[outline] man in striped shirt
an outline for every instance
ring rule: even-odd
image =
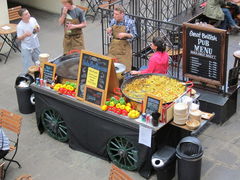
[[[10,147],[10,142],[8,138],[5,134],[1,126],[0,128],[0,159],[1,159],[6,156],[6,155],[9,151]]]
[[[110,22],[109,26],[106,31],[112,37],[111,42],[109,46],[109,52],[108,56],[112,58],[117,62],[121,63],[125,65],[127,71],[130,71],[132,67],[132,52],[131,41],[137,36],[136,25],[135,27],[135,22],[132,18],[131,20],[127,15],[125,15],[123,7],[119,5],[120,6],[115,6],[114,11],[113,18]]]

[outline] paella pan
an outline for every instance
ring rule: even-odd
[[[163,101],[163,103],[170,103],[172,102],[181,96],[186,92],[186,86],[182,83],[175,79],[159,74],[144,74],[136,76],[135,76],[128,79],[122,83],[121,88],[122,93],[129,99],[139,103],[143,103],[142,102],[144,98],[145,94],[151,94],[161,98]]]

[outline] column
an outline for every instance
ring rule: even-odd
[[[0,25],[6,24],[9,23],[8,8],[7,4],[7,0],[0,0],[0,13],[1,11],[0,16]],[[4,47],[1,52],[2,53],[4,53],[8,51],[10,49],[8,49],[9,47],[8,46],[4,46]],[[1,44],[2,40],[0,37],[0,42]]]

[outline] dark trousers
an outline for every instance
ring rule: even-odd
[[[10,150],[0,150],[0,159],[4,158],[7,154],[9,151]]]
[[[221,25],[221,29],[223,29],[227,30],[228,28],[228,26],[232,26],[236,25],[236,23],[232,17],[230,10],[227,8],[222,8],[222,10],[225,16],[224,17],[224,21],[222,21]]]

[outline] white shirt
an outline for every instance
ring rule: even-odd
[[[8,138],[5,134],[2,128],[0,126],[0,150],[9,150],[10,148],[10,142]]]
[[[17,37],[19,37],[23,35],[23,34],[27,32],[31,32],[32,33],[35,27],[38,26],[39,26],[35,18],[31,17],[28,23],[23,22],[22,20],[18,23],[17,28]],[[31,36],[27,37],[22,40],[21,41],[21,48],[24,49],[31,49],[38,48],[40,46],[39,41],[37,35],[38,34],[32,34]]]

